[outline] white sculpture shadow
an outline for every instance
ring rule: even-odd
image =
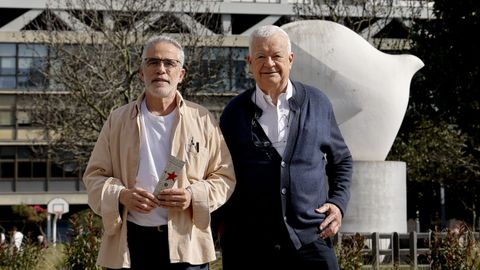
[[[412,55],[392,55],[381,52],[375,48],[358,34],[341,24],[323,20],[297,21],[281,26],[288,33],[292,43],[292,50],[294,54],[294,62],[290,78],[318,87],[329,97],[332,103],[338,124],[354,160],[375,161],[384,161],[393,143],[401,124],[408,105],[410,83],[413,76],[424,64],[420,59]]]

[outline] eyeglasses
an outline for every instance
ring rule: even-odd
[[[259,126],[259,125],[256,119],[255,118],[251,120],[251,138],[254,146],[261,151],[264,152],[267,157],[270,161],[273,157],[273,151],[275,151],[275,148],[273,148],[271,143],[268,139],[266,140],[262,139],[257,133],[256,130],[258,130]]]
[[[155,67],[154,68],[160,67],[161,64],[163,64],[164,68],[167,69],[171,69],[175,68],[182,63],[179,60],[166,58],[163,59],[159,58],[144,58],[143,60],[147,67],[151,68]]]
[[[254,129],[257,127],[257,123],[252,118],[251,129],[251,135],[253,144],[258,148],[267,148],[271,146],[271,142],[267,140],[262,140],[257,134]]]

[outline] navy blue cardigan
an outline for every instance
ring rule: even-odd
[[[226,234],[230,230],[241,230],[242,237],[254,237],[272,241],[282,233],[288,232],[288,236],[296,248],[314,241],[318,236],[318,228],[326,215],[315,213],[315,209],[328,202],[337,205],[344,216],[350,196],[349,190],[352,172],[352,157],[344,141],[335,119],[331,104],[326,95],[316,88],[292,80],[295,91],[293,97],[289,99],[291,124],[287,143],[283,159],[270,145],[259,145],[256,139],[259,125],[254,121],[262,112],[252,100],[254,88],[241,93],[229,102],[220,119],[220,126],[232,156],[237,180],[236,188],[231,199],[226,203],[224,211],[225,225],[224,229]],[[264,133],[259,136],[268,139]]]

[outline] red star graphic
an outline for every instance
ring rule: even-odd
[[[167,171],[168,176],[166,180],[170,180],[174,181],[176,179],[177,175],[176,176],[175,172],[169,173]]]

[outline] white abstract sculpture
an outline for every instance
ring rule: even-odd
[[[334,22],[319,20],[292,22],[281,27],[288,33],[292,43],[292,50],[294,54],[294,63],[291,73],[291,78],[320,88],[330,99],[333,105],[337,121],[354,160],[375,161],[384,161],[393,143],[402,122],[408,104],[410,83],[413,76],[424,64],[420,59],[412,55],[390,55],[377,50],[358,34],[344,26]]]

